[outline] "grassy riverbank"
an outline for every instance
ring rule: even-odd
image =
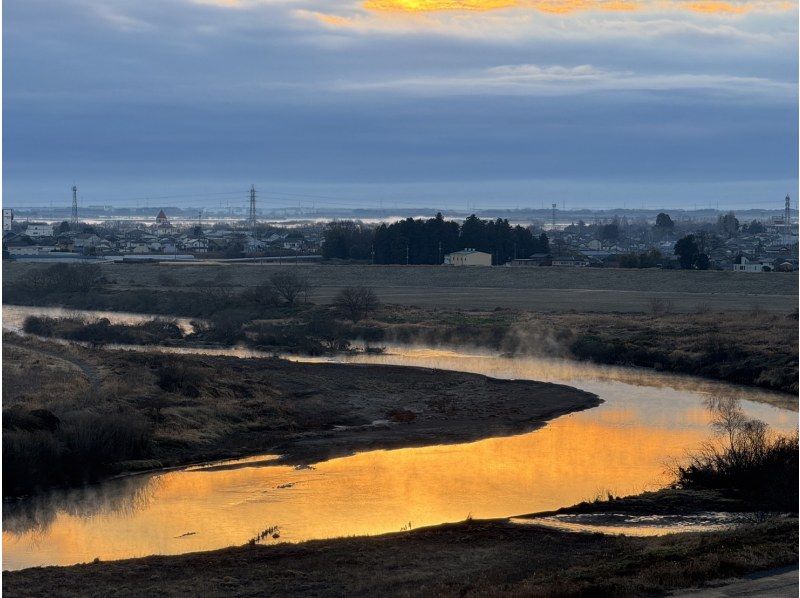
[[[769,311],[757,298],[759,290],[789,292],[785,278],[731,276],[736,273],[717,273],[707,278],[675,278],[672,282],[687,295],[693,279],[701,288],[732,296],[746,288],[751,295],[740,298],[736,311],[720,312],[698,294],[691,310],[677,310],[672,300],[653,292],[643,312],[613,313],[569,310],[563,301],[546,310],[497,308],[480,310],[451,307],[418,307],[410,294],[399,306],[379,295],[385,304],[370,311],[367,318],[353,324],[342,310],[328,303],[316,304],[320,282],[331,282],[332,272],[352,277],[354,269],[316,266],[300,269],[208,266],[172,268],[158,265],[90,267],[32,264],[4,264],[4,300],[9,303],[143,313],[199,318],[195,333],[182,340],[174,327],[161,323],[128,327],[103,324],[88,326],[39,320],[30,332],[92,342],[176,342],[242,344],[268,351],[318,354],[345,348],[349,339],[358,338],[374,342],[415,342],[486,348],[512,354],[549,356],[614,365],[628,365],[709,378],[796,394],[798,390],[797,296],[786,293],[795,310]],[[575,286],[573,278],[623,296],[633,287],[650,289],[655,283],[658,273],[577,273],[568,278],[556,273],[540,275],[579,297],[594,292]],[[513,295],[523,287],[537,289],[544,283],[529,272],[496,272],[494,268],[489,275],[498,289]],[[417,273],[431,284],[458,284],[469,290],[468,279],[451,269],[424,269]],[[288,298],[274,282],[276,275],[293,277],[303,290]],[[364,283],[385,272],[364,268]],[[395,278],[409,274],[401,268],[392,268]]]
[[[294,363],[278,359],[246,359],[201,355],[169,355],[92,349],[46,342],[5,334],[3,358],[3,461],[4,492],[11,495],[53,485],[83,482],[116,473],[268,452],[284,454],[289,462],[312,462],[367,449],[462,442],[532,430],[558,415],[598,405],[597,396],[566,386],[526,381],[500,381],[473,374],[400,367]]]
[[[314,354],[333,352],[346,348],[352,339],[366,340],[374,346],[389,342],[479,348],[513,355],[554,357],[610,365],[634,366],[701,377],[795,394],[798,389],[797,319],[792,316],[756,312],[743,319],[739,314],[662,314],[616,316],[604,314],[543,314],[505,310],[486,312],[417,309],[406,307],[384,306],[375,310],[370,319],[353,325],[334,308],[326,306],[300,305],[291,308],[279,307],[270,312],[237,316],[223,313],[206,324],[199,324],[196,332],[183,337],[178,327],[164,320],[128,325],[31,316],[25,323],[27,333],[94,343],[222,345],[243,344],[262,351]]]
[[[277,595],[306,596],[378,595],[389,596],[605,596],[659,595],[671,589],[697,586],[709,581],[797,563],[797,518],[769,521],[723,532],[640,538],[559,532],[529,525],[516,525],[503,521],[471,521],[376,537],[339,539],[272,546],[254,545],[203,553],[96,563],[66,567],[45,567],[3,573],[3,590],[10,596],[84,596],[88,595],[231,596]]]

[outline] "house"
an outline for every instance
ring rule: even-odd
[[[128,246],[129,252],[135,254],[145,254],[150,252],[148,244],[144,242],[130,242]]]
[[[557,257],[553,258],[552,262],[552,266],[571,267],[585,267],[589,265],[589,260],[583,257],[569,256],[564,257]]]
[[[282,247],[285,249],[298,251],[302,248],[304,241],[301,239],[291,239],[287,238],[282,244]]]
[[[32,238],[41,237],[49,237],[53,236],[54,229],[52,225],[42,224],[28,224],[24,232],[25,235]]]
[[[3,232],[11,231],[12,227],[13,217],[13,209],[7,208],[2,209],[3,227]]]
[[[492,266],[492,255],[488,253],[469,248],[444,255],[444,265],[463,266]]]
[[[159,212],[156,218],[156,230],[160,233],[166,233],[170,232],[173,227],[169,221],[162,208]]]
[[[742,272],[768,272],[772,270],[771,264],[766,263],[756,260],[750,260],[744,256],[739,256],[734,260],[733,267],[733,271]]]
[[[73,241],[73,249],[78,250],[85,249],[96,246],[102,243],[103,241],[99,236],[91,233],[82,234],[76,235]]]
[[[262,251],[266,248],[266,243],[252,237],[247,237],[244,242],[244,250],[249,253],[253,253],[257,252]]]
[[[9,256],[23,256],[40,255],[52,252],[56,249],[55,246],[27,245],[11,245],[7,247]]]
[[[209,247],[209,243],[207,239],[203,238],[190,238],[182,241],[180,245],[181,249],[193,253],[206,253]]]
[[[551,265],[552,258],[550,254],[542,253],[536,253],[527,258],[511,260],[505,264],[510,267],[542,267]]]

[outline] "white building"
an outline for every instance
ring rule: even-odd
[[[52,252],[55,248],[54,246],[44,246],[30,245],[28,246],[13,246],[8,248],[8,253],[12,256],[33,256],[45,254]]]
[[[742,255],[738,263],[733,263],[733,270],[739,272],[760,272],[771,271],[773,267],[769,264],[766,264],[760,261],[752,261]]]
[[[3,227],[3,231],[10,231],[12,227],[13,215],[13,209],[2,209]]]
[[[465,248],[465,249],[444,255],[444,265],[463,266],[491,266],[492,262],[492,255],[485,252],[476,251],[475,249]]]
[[[24,234],[29,237],[33,238],[38,237],[49,237],[53,236],[54,229],[52,225],[42,224],[28,224],[25,230]]]

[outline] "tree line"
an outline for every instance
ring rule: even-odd
[[[534,235],[530,229],[519,225],[512,226],[507,219],[483,220],[471,214],[462,224],[445,218],[439,212],[434,218],[426,219],[409,218],[374,228],[352,221],[335,221],[326,225],[323,235],[322,253],[325,258],[371,260],[378,264],[441,264],[446,254],[467,248],[490,253],[494,264],[500,265],[516,258],[526,258],[533,254],[549,252],[549,241],[546,234]]]

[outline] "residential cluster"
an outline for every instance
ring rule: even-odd
[[[734,212],[717,215],[716,220],[674,219],[663,211],[653,219],[620,217],[546,225],[541,222],[515,224],[506,219],[483,220],[473,215],[462,221],[447,220],[440,214],[428,220],[407,218],[388,224],[369,224],[353,220],[283,222],[276,224],[220,219],[213,221],[171,221],[163,209],[149,220],[99,220],[93,223],[70,221],[54,222],[18,221],[10,209],[3,209],[3,257],[27,261],[83,259],[131,261],[214,259],[245,259],[320,258],[380,264],[418,264],[462,266],[650,268],[716,269],[743,272],[797,271],[798,267],[798,233],[787,208],[785,215],[741,223]]]
[[[588,224],[582,221],[548,231],[551,251],[509,261],[508,266],[548,266],[711,269],[750,272],[793,271],[798,269],[798,227],[780,216],[769,220],[740,223],[733,211],[719,216],[716,221],[673,221],[667,213],[659,214],[655,222],[639,220],[632,222],[622,218]]]
[[[319,254],[322,226],[313,224],[281,227],[259,224],[255,227],[247,227],[235,222],[172,222],[162,209],[151,221],[108,221],[93,223],[63,221],[59,223],[18,222],[14,219],[12,210],[3,209],[3,254],[5,258],[30,260],[37,259],[47,260],[92,259],[115,261],[139,261],[173,259],[189,260],[201,257],[215,257],[232,259],[257,256],[290,256]]]

